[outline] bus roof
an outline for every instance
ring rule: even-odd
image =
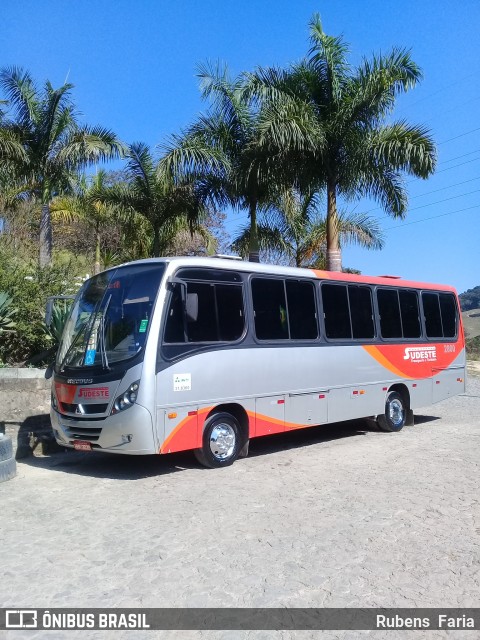
[[[123,264],[117,266],[122,266],[138,264],[152,264],[159,263],[168,264],[167,273],[170,274],[180,267],[205,267],[215,269],[226,269],[232,271],[295,277],[305,277],[338,282],[344,282],[423,289],[432,289],[456,292],[454,286],[418,281],[406,280],[398,276],[367,276],[341,272],[325,271],[314,269],[273,265],[265,263],[257,263],[223,257],[208,257],[176,256],[172,257],[149,258]],[[112,267],[110,270],[118,267]]]

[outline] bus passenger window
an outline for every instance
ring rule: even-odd
[[[242,288],[241,286],[216,284],[215,288],[218,311],[219,333],[220,340],[225,341],[233,341],[237,340],[242,336],[244,329],[244,318]]]
[[[427,293],[422,293],[422,298],[425,320],[427,337],[431,338],[436,337],[443,337],[442,321],[441,318],[440,307],[437,293]]]
[[[441,337],[450,338],[454,338],[457,334],[457,315],[455,299],[453,295],[449,293],[422,292],[422,299],[425,318],[427,338],[437,338]]]
[[[185,343],[185,328],[188,343],[231,341],[238,340],[242,336],[244,329],[244,319],[242,286],[225,284],[192,282],[186,282],[186,295],[194,295],[198,303],[196,317],[186,317],[182,298],[181,285],[175,286],[171,298],[166,320],[164,343]]]
[[[253,304],[255,317],[255,334],[258,339],[267,340],[281,340],[288,339],[289,336],[284,285],[283,280],[263,278],[253,278],[251,283],[252,289]]]
[[[187,319],[187,333],[189,342],[205,342],[218,341],[218,336],[215,303],[215,298],[214,285],[207,283],[188,282],[187,287],[187,294],[197,294],[198,302],[198,313],[196,319]]]
[[[439,297],[443,330],[443,336],[449,338],[454,338],[457,333],[457,317],[455,300],[453,295],[446,293],[440,293]]]
[[[349,306],[347,294],[347,287],[343,285],[322,284],[322,292],[323,308],[325,320],[325,325],[326,337],[330,339],[352,339],[352,334],[350,320]]]
[[[286,280],[286,287],[290,333],[291,339],[316,339],[318,336],[314,286],[309,282],[296,281]]]
[[[185,341],[183,318],[183,307],[180,286],[176,285],[173,290],[171,297],[169,308],[167,314],[164,341],[167,343],[177,343]]]
[[[403,336],[406,338],[418,338],[421,336],[421,332],[418,297],[416,291],[403,290],[399,290],[399,296],[401,315],[403,330]]]
[[[349,285],[348,290],[352,327],[353,339],[373,339],[375,335],[373,316],[372,298],[370,288],[362,286]]]
[[[380,324],[381,334],[383,338],[403,338],[399,303],[397,290],[393,289],[377,289],[377,296],[378,306],[380,317]]]

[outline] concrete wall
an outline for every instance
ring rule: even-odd
[[[0,421],[21,423],[30,417],[49,413],[51,380],[45,380],[43,369],[28,369],[0,368]]]

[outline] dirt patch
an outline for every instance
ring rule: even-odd
[[[473,376],[480,377],[480,361],[475,361],[471,360],[467,362],[467,372],[468,374]]]

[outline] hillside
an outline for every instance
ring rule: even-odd
[[[467,339],[472,339],[480,335],[480,308],[478,308],[462,312],[462,318],[464,327],[465,335]]]
[[[468,311],[478,309],[480,308],[480,286],[470,289],[463,293],[459,295],[462,311]]]

